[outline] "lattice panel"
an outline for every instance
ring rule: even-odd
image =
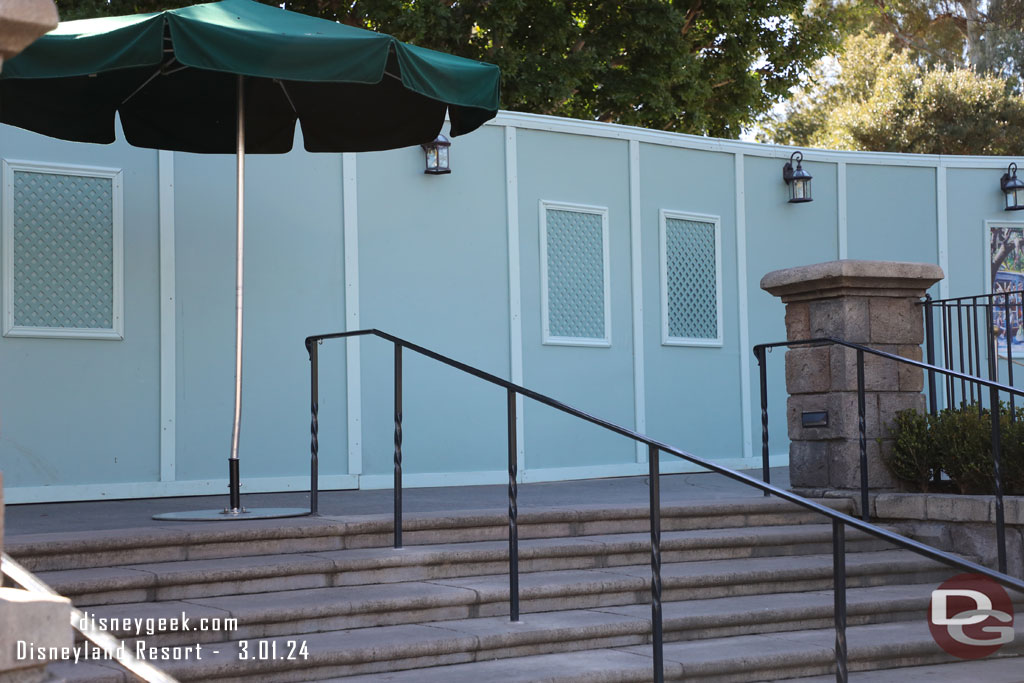
[[[113,247],[113,186],[110,178],[15,171],[13,175],[13,281],[14,325],[26,327],[108,329],[113,327],[114,256]]]
[[[552,337],[590,339],[606,339],[603,225],[603,217],[598,214],[575,211],[549,209],[546,214],[547,242],[547,266],[549,332]]]
[[[716,263],[716,227],[714,223],[672,218],[667,218],[665,227],[667,316],[669,337],[675,338],[715,340],[719,338],[718,321],[718,301]]]

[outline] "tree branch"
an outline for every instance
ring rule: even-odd
[[[702,13],[702,0],[697,0],[694,6],[689,9],[685,18],[684,19],[684,24],[681,30],[681,35],[684,36],[688,33],[693,23]]]

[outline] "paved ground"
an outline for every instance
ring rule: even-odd
[[[226,507],[229,498],[220,496],[166,498],[63,503],[7,505],[5,515],[5,533],[9,535],[115,529],[163,525],[202,524],[202,522],[173,522],[152,520],[152,514]],[[649,495],[647,477],[625,477],[519,485],[519,511],[528,510],[530,506],[567,506],[598,503],[621,504],[647,504]],[[407,513],[461,510],[507,509],[507,486],[474,486],[404,489],[403,508]],[[716,473],[662,475],[661,492],[663,504],[675,501],[762,496],[760,491],[717,474]],[[322,491],[319,498],[319,510],[322,515],[365,515],[391,512],[393,504],[392,491],[388,490]],[[244,494],[241,502],[245,508],[309,507],[308,493]],[[772,483],[788,489],[788,468],[776,468],[771,471]],[[745,473],[759,480],[762,473],[758,470]]]

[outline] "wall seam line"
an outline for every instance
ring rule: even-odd
[[[351,331],[360,329],[358,229],[357,176],[357,158],[355,153],[343,153],[342,161],[343,238],[345,293],[345,329]],[[346,387],[348,474],[362,475],[362,439],[361,420],[362,414],[361,391],[361,357],[360,340],[356,338],[346,339]]]
[[[176,377],[176,287],[175,230],[174,151],[159,150],[158,155],[158,212],[159,254],[159,364],[160,399],[159,458],[160,482],[176,481],[176,400],[177,396]]]

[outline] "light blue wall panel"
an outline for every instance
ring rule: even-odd
[[[0,125],[0,154],[4,159],[123,168],[124,204],[124,284],[125,336],[124,341],[14,338],[0,338],[0,449],[0,463],[5,487],[12,487],[146,481],[158,478],[159,399],[157,282],[156,151],[135,149],[121,142],[108,146],[76,144],[59,141]]]
[[[949,297],[956,297],[989,292],[990,253],[989,236],[985,224],[986,220],[1002,222],[1024,222],[1024,212],[1010,212],[1003,210],[1003,198],[999,181],[1004,169],[948,169],[947,174],[947,213],[950,262],[946,277],[949,284]]]
[[[704,458],[742,457],[742,424],[737,395],[740,376],[736,276],[736,229],[734,155],[643,144],[640,149],[640,171],[644,308],[645,368],[647,431],[651,435]],[[662,345],[661,292],[659,268],[659,211],[664,210],[719,216],[721,220],[721,253],[723,296],[723,345],[719,347],[669,346]]]
[[[519,209],[521,228],[524,384],[602,418],[628,426],[634,425],[628,154],[627,142],[522,130],[518,134]],[[611,320],[611,347],[549,346],[542,343],[541,310],[541,280],[539,206],[540,200],[608,208],[609,223]],[[635,450],[629,441],[528,401],[525,410],[527,469],[574,467],[634,462]]]
[[[501,128],[488,127],[452,142],[450,175],[424,175],[424,152],[418,147],[359,155],[359,200],[360,313],[363,327],[376,327],[504,377],[509,378],[509,310],[507,228],[504,174],[504,136]],[[404,469],[405,473],[498,470],[505,468],[505,396],[503,390],[405,351],[404,384]],[[392,472],[393,442],[392,385],[392,346],[376,338],[361,341],[363,360],[363,441],[364,473],[385,474]]]
[[[847,168],[848,190],[848,256],[853,259],[887,260],[938,263],[936,188],[936,170],[932,168],[848,164]]]
[[[760,288],[760,280],[767,273],[776,270],[838,259],[838,226],[837,169],[835,164],[804,161],[803,166],[813,177],[813,203],[788,204],[788,189],[782,178],[783,160],[747,156],[745,160],[745,181],[749,325],[751,345],[785,340],[784,306],[780,300]],[[773,455],[788,453],[784,364],[784,352],[777,350],[768,356],[769,418],[770,451]],[[760,403],[757,361],[751,361],[751,413],[754,424],[754,452],[759,453],[760,435]]]
[[[344,323],[344,274],[340,154],[314,155],[297,149],[288,154],[247,157],[242,427],[240,451],[242,477],[308,476],[309,446],[309,364],[302,340],[310,334],[341,329]],[[234,348],[235,216],[235,165],[233,156],[175,155],[178,392],[177,479],[197,480],[226,477],[232,425]],[[321,371],[321,474],[347,472],[345,381],[343,348],[325,350]]]
[[[124,169],[125,341],[0,338],[0,465],[7,487],[159,481],[160,357],[157,153],[120,143],[110,146],[76,145],[0,127],[0,157],[17,160],[114,167]],[[610,129],[612,137],[550,132],[518,119],[518,179],[524,384],[626,427],[635,425],[629,178],[628,129]],[[357,156],[360,326],[382,328],[506,378],[511,374],[505,128],[490,125],[453,143],[451,176],[425,176],[419,147]],[[735,154],[640,143],[640,203],[646,432],[708,458],[737,458],[742,450],[741,361],[749,357],[753,454],[759,455],[758,369],[749,348],[740,348]],[[249,157],[247,190],[245,391],[243,400],[242,479],[306,476],[309,452],[308,360],[302,342],[306,335],[346,328],[341,155],[312,155],[298,149],[288,155]],[[771,148],[743,147],[749,344],[784,339],[784,306],[758,286],[766,272],[839,258],[838,161],[847,159],[847,257],[938,262],[936,168],[865,163],[863,156],[827,153],[831,160],[803,163],[814,176],[814,202],[791,206],[780,172],[787,155]],[[235,218],[234,157],[175,155],[177,480],[226,480],[232,409]],[[500,390],[406,351],[404,423],[405,472],[441,475],[411,479],[409,485],[475,480],[459,473],[505,470],[505,393]],[[607,208],[610,258],[610,347],[542,343],[540,201]],[[723,310],[721,347],[667,346],[662,343],[659,255],[659,210],[720,217]],[[1024,219],[1001,210],[998,169],[947,169],[947,201],[950,296],[985,292],[988,255],[985,221]],[[636,451],[630,442],[526,400],[526,469],[577,468],[549,476],[585,476],[600,472],[586,467],[633,464]],[[360,413],[365,486],[386,485],[392,470],[392,348],[381,340],[362,340]],[[346,342],[332,340],[321,347],[320,468],[325,475],[347,473]],[[580,300],[573,288],[559,290],[572,309],[552,335],[600,338],[604,312],[590,300],[605,284],[592,252],[585,264],[563,261],[562,276],[590,278]],[[784,351],[769,355],[771,453],[786,453]],[[580,257],[569,239],[561,256]]]
[[[1021,212],[1010,212],[1003,210],[1003,195],[1000,189],[999,179],[1006,169],[948,169],[947,174],[948,193],[947,200],[948,237],[950,257],[947,277],[950,298],[990,292],[991,264],[990,227],[985,222],[1010,225],[1024,222]],[[1024,375],[1019,364],[1014,369],[1014,385],[1024,386]],[[1005,358],[999,362],[1000,381],[1009,382]],[[982,343],[982,355],[987,366],[987,350]]]

